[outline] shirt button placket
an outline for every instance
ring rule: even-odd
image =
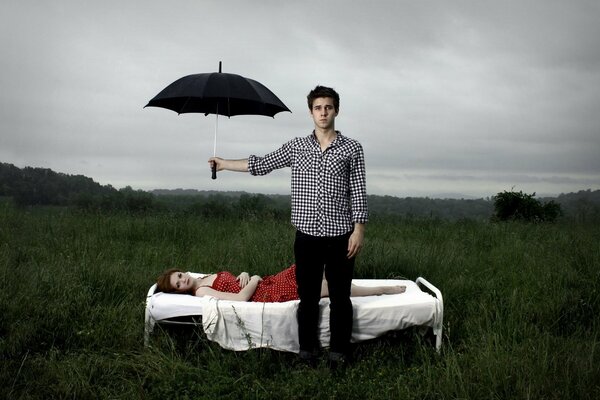
[[[319,154],[318,183],[317,187],[318,193],[318,211],[317,209],[319,233],[324,236],[324,228],[323,224],[324,220],[323,215],[324,200],[323,185],[323,173],[324,173],[323,169],[324,153]]]

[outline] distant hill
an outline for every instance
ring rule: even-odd
[[[565,215],[571,217],[581,220],[590,220],[588,219],[600,220],[600,190],[591,191],[593,190],[589,189],[573,193],[562,194],[555,198],[545,198],[542,200],[546,201],[553,200],[561,205],[561,207]]]
[[[553,200],[559,202],[570,203],[574,202],[583,201],[589,202],[597,204],[600,204],[600,190],[592,191],[590,188],[586,190],[582,190],[578,192],[574,193],[561,194]]]
[[[71,175],[55,172],[49,169],[26,167],[21,169],[11,164],[0,163],[0,196],[11,197],[17,204],[28,205],[70,205],[78,196],[97,196],[110,195],[118,191],[111,186],[103,186],[89,178],[82,175]]]
[[[401,198],[390,196],[368,195],[368,202],[371,215],[376,216],[391,216],[450,219],[474,219],[483,220],[488,219],[492,216],[494,207],[493,199],[437,199],[425,197],[411,197]],[[562,206],[566,216],[581,216],[596,215],[600,213],[600,190],[593,191],[589,189],[575,193],[562,194],[556,198],[548,197],[539,199],[543,202],[547,202],[553,200]],[[159,189],[150,192],[159,198],[171,198],[171,201],[186,204],[191,204],[198,199],[221,198],[232,199],[242,196],[255,195],[244,192],[233,192],[203,191],[192,189]],[[269,198],[279,209],[290,205],[290,195],[259,195]]]
[[[158,189],[146,192],[132,189],[128,187],[118,190],[109,185],[102,185],[83,175],[71,175],[55,172],[49,169],[26,167],[22,169],[8,163],[0,163],[0,197],[12,198],[18,205],[43,205],[76,206],[85,208],[139,210],[167,209],[184,210],[202,207],[225,207],[231,210],[242,207],[257,207],[277,210],[280,213],[289,210],[290,195],[275,195],[253,194],[241,191],[201,191],[193,189]],[[493,215],[493,199],[444,199],[369,195],[368,199],[371,216],[390,216],[453,219],[488,219]],[[587,189],[574,193],[562,194],[555,198],[547,197],[539,199],[545,202],[552,200],[560,204],[566,216],[582,219],[600,218],[600,190]]]
[[[185,189],[180,188],[176,189],[158,189],[150,190],[149,193],[159,196],[201,196],[205,197],[213,195],[223,195],[229,197],[237,197],[247,192],[241,191],[221,191],[205,190],[201,191],[194,189]]]

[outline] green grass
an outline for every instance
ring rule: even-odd
[[[233,272],[247,271],[263,275],[275,272],[293,262],[293,229],[286,220],[211,220],[174,214],[140,216],[83,214],[67,209],[17,209],[3,203],[0,212],[0,398],[25,399],[76,398],[168,399],[221,398],[272,398],[533,399],[600,398],[599,338],[600,290],[600,227],[594,224],[559,223],[531,225],[515,223],[494,224],[470,221],[417,220],[387,219],[369,223],[365,248],[357,262],[355,276],[361,278],[424,277],[443,291],[445,303],[444,342],[441,354],[435,352],[429,337],[421,337],[412,329],[354,346],[356,363],[342,374],[331,374],[324,364],[312,370],[297,363],[293,354],[262,349],[239,353],[224,350],[207,341],[200,330],[158,328],[149,348],[143,347],[143,321],[145,294],[158,273],[170,266],[199,271],[216,271],[226,267]]]

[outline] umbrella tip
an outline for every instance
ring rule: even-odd
[[[222,71],[222,63],[223,62],[219,61],[219,73],[223,72]]]

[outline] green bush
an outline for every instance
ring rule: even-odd
[[[552,222],[562,215],[561,205],[553,201],[542,204],[539,200],[534,198],[535,192],[531,195],[521,192],[505,191],[493,197],[495,213],[492,220],[506,221],[511,220],[517,220],[529,222],[544,222],[542,221]]]

